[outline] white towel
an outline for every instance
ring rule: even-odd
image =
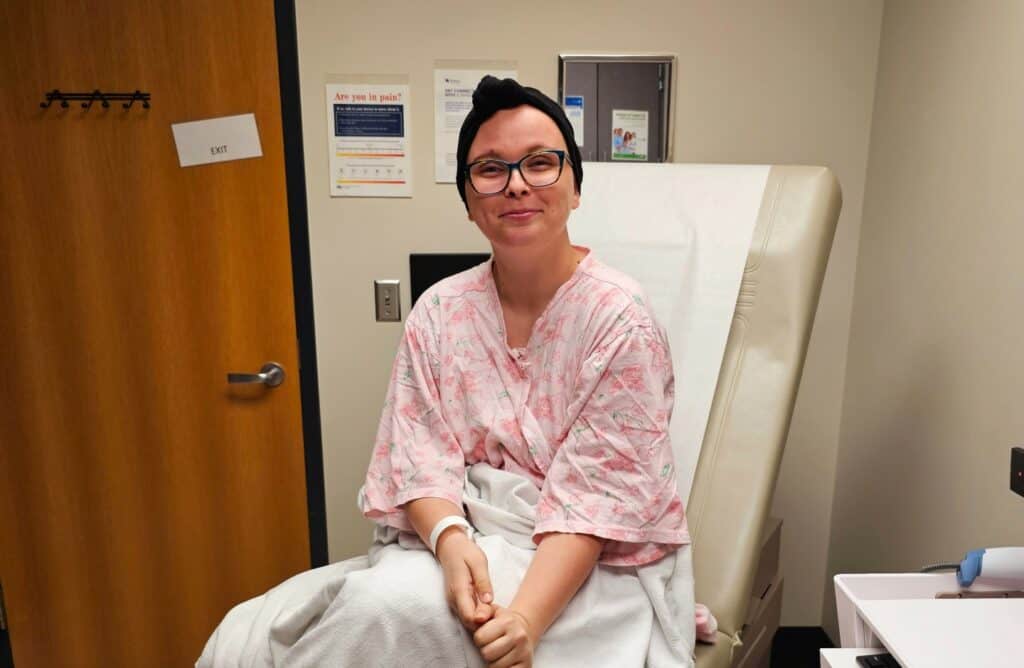
[[[299,574],[265,594],[233,608],[211,636],[196,666],[202,667],[311,666],[481,668],[485,665],[471,637],[448,608],[443,595],[443,576],[438,562],[415,535],[381,527],[369,555]],[[685,546],[657,562],[639,568],[598,565],[535,649],[534,664],[539,668],[575,666],[608,666],[664,668],[693,667],[695,612],[690,546]],[[463,500],[479,546],[486,553],[497,604],[509,605],[535,553],[531,535],[538,490],[528,479],[479,463],[469,468]]]

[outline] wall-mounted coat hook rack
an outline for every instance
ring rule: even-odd
[[[69,101],[81,101],[82,108],[87,110],[91,108],[94,102],[99,101],[103,108],[109,108],[111,101],[124,101],[121,107],[128,109],[137,101],[141,102],[143,108],[150,108],[151,94],[137,89],[132,93],[105,93],[98,89],[88,93],[62,92],[57,89],[45,93],[45,101],[40,103],[41,108],[49,108],[55,101],[59,101],[62,108],[69,108]]]

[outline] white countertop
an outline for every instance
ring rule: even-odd
[[[895,599],[891,600],[861,600],[859,604],[863,617],[888,650],[906,668],[948,667],[953,668],[1019,668],[1024,665],[1024,599]]]

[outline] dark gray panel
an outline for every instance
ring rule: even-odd
[[[612,110],[646,110],[648,114],[648,158],[645,162],[660,162],[665,160],[662,148],[662,106],[663,92],[660,85],[662,64],[656,63],[602,62],[597,65],[598,92],[597,147],[599,154],[596,159],[603,161],[611,161],[612,127]]]
[[[584,96],[584,134],[581,150],[584,161],[597,161],[598,117],[598,64],[590,62],[566,62],[565,67],[565,76],[563,84],[563,96]],[[564,103],[564,97],[560,102]]]
[[[434,284],[443,279],[482,263],[490,257],[490,253],[410,253],[409,258],[411,305],[415,305],[421,295]]]

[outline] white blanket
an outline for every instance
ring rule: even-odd
[[[441,568],[416,535],[381,528],[368,555],[302,573],[264,594],[232,608],[212,635],[198,661],[198,667],[312,666],[481,668],[485,665],[469,634],[445,605]],[[695,612],[690,545],[654,563],[640,568],[597,566],[567,608],[545,634],[535,652],[533,664],[539,668],[577,666],[676,668],[693,666]],[[531,536],[538,490],[528,479],[478,463],[469,469],[463,498],[470,521],[477,531],[476,542],[487,555],[497,604],[509,605],[535,552]]]

